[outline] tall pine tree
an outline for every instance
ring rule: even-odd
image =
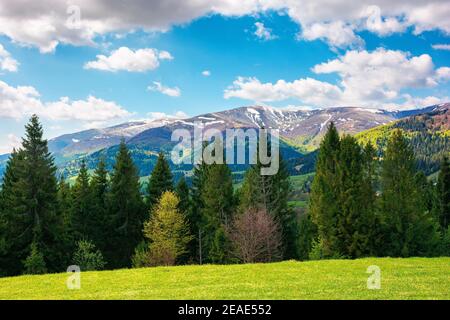
[[[444,157],[442,161],[438,178],[437,187],[437,215],[442,229],[447,230],[450,224],[450,163],[447,157]]]
[[[318,229],[319,241],[322,245],[323,254],[328,257],[339,255],[339,242],[338,238],[337,217],[340,215],[338,203],[339,198],[336,190],[338,190],[338,170],[337,166],[340,149],[340,137],[333,122],[331,123],[321,143],[316,164],[316,173],[311,188],[310,207],[310,211],[313,222],[317,225]]]
[[[167,191],[173,191],[173,177],[170,168],[169,164],[164,155],[161,151],[158,156],[157,162],[152,172],[148,183],[147,190],[147,204],[150,211],[154,205],[158,202],[162,194]]]
[[[426,210],[425,202],[423,196],[417,183],[416,174],[416,165],[413,152],[400,130],[396,130],[392,134],[387,146],[382,163],[381,180],[381,191],[380,208],[384,223],[385,229],[385,242],[384,255],[395,256],[429,255],[436,249],[438,240],[437,227],[430,212]]]
[[[15,158],[16,162],[11,166],[9,175],[13,177],[2,192],[2,197],[4,201],[5,212],[3,213],[8,220],[9,239],[13,244],[8,250],[7,254],[15,261],[8,273],[17,274],[23,271],[23,267],[19,267],[18,261],[25,261],[27,257],[33,254],[31,243],[43,255],[46,269],[50,271],[61,271],[64,267],[63,237],[62,221],[61,216],[58,212],[57,199],[57,180],[55,176],[56,169],[53,159],[48,150],[47,141],[43,139],[43,130],[37,116],[33,115],[26,127],[26,135],[22,142],[23,149],[18,152],[19,156]]]
[[[108,200],[109,204],[109,232],[108,237],[109,245],[105,252],[108,263],[108,267],[113,268],[129,267],[131,264],[131,258],[136,247],[143,239],[143,222],[146,217],[144,204],[140,194],[140,186],[138,173],[124,140],[120,144],[111,178],[111,189]]]
[[[104,158],[101,158],[96,168],[92,177],[90,187],[92,194],[92,211],[93,233],[91,236],[92,240],[97,248],[102,252],[105,250],[109,242],[107,238],[108,230],[108,198],[107,200],[109,188],[108,172],[106,168],[106,164]]]

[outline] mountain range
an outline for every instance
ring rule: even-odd
[[[49,140],[49,150],[53,153],[60,172],[67,176],[72,176],[76,174],[80,162],[83,158],[91,169],[95,167],[100,157],[104,157],[111,168],[119,142],[124,138],[138,167],[141,176],[147,176],[151,171],[157,155],[159,151],[169,152],[176,142],[171,142],[171,135],[174,129],[185,129],[192,132],[194,127],[200,124],[206,129],[213,128],[222,131],[228,128],[257,128],[279,129],[281,141],[281,150],[283,157],[287,160],[292,174],[311,172],[316,154],[312,151],[317,149],[329,123],[334,122],[340,133],[353,134],[359,134],[360,139],[367,140],[361,133],[370,132],[376,128],[388,128],[398,122],[408,119],[421,119],[419,115],[424,115],[443,112],[447,115],[450,103],[425,108],[403,111],[392,111],[354,107],[339,107],[323,109],[285,108],[276,108],[265,106],[250,106],[217,112],[209,113],[189,118],[165,118],[154,120],[133,121],[111,127],[100,129],[92,129],[65,135]],[[175,174],[190,170],[190,166],[176,166],[172,164]],[[5,163],[6,156],[0,156],[0,174]],[[244,167],[235,167],[233,171],[241,173]]]

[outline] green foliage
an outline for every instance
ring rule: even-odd
[[[227,225],[231,220],[234,209],[234,200],[232,178],[230,168],[225,164],[220,164],[214,163],[209,166],[205,173],[204,179],[201,188],[201,198],[202,208],[200,209],[201,215],[201,222],[200,227],[201,231],[204,235],[202,244],[204,252],[204,257],[205,261],[210,262],[220,261],[224,263],[226,247],[226,236],[223,230],[223,225]]]
[[[150,265],[149,258],[148,248],[148,244],[144,241],[142,241],[136,248],[134,254],[132,258],[132,267],[135,268],[141,268]]]
[[[7,249],[6,258],[7,274],[19,274],[22,270],[21,262],[25,260],[30,252],[31,244],[34,242],[44,257],[46,265],[49,271],[59,270],[66,262],[64,258],[62,219],[58,211],[57,198],[57,180],[55,176],[56,169],[52,157],[48,151],[47,141],[43,139],[43,131],[37,116],[32,116],[26,127],[26,134],[22,144],[23,148],[11,157],[6,179],[2,189],[2,215],[8,224],[8,230],[3,241]]]
[[[109,221],[107,239],[111,245],[104,252],[110,267],[114,268],[123,267],[129,267],[131,264],[131,256],[133,255],[135,247],[143,240],[142,228],[145,217],[145,208],[141,197],[139,179],[136,169],[124,141],[122,141],[120,145],[111,178],[111,189],[108,195],[109,211],[108,221]]]
[[[101,252],[95,246],[91,241],[85,240],[81,240],[77,242],[77,248],[74,254],[73,259],[74,264],[80,267],[81,271],[85,271],[102,270],[106,264],[104,260]]]
[[[298,256],[300,260],[309,260],[309,255],[312,249],[315,239],[317,239],[317,226],[312,222],[309,214],[304,214],[306,215],[301,216],[299,220],[299,232],[298,230],[299,235],[298,244]]]
[[[25,259],[24,264],[24,274],[43,274],[47,273],[47,270],[43,255],[39,250],[37,244],[33,242],[30,247],[31,247],[31,251],[28,257]]]
[[[150,211],[154,205],[158,202],[162,194],[167,191],[171,191],[175,188],[173,188],[172,174],[169,165],[168,161],[166,160],[163,152],[160,152],[155,166],[151,174],[147,188],[147,204]]]
[[[101,159],[98,164],[91,179],[90,189],[92,193],[91,202],[92,200],[91,223],[91,231],[90,238],[99,249],[100,249],[103,253],[110,244],[107,238],[109,225],[108,220],[108,195],[110,188],[108,177],[108,173],[104,159]]]
[[[71,191],[72,198],[71,207],[71,227],[76,241],[85,238],[91,239],[95,234],[95,226],[97,221],[93,220],[94,210],[92,200],[92,194],[89,182],[89,175],[85,164],[83,161],[74,185]]]
[[[408,144],[401,131],[397,129],[392,135],[387,146],[383,161],[382,160],[381,183],[380,213],[384,226],[385,242],[385,247],[381,249],[383,255],[396,256],[428,255],[435,250],[436,240],[437,236],[433,220],[430,212],[426,210],[426,206],[421,192],[416,179],[416,169],[414,155],[412,149]]]
[[[185,253],[187,244],[191,241],[192,237],[189,233],[189,229],[183,215],[179,211],[178,207],[179,203],[178,197],[172,191],[167,191],[163,193],[157,206],[154,210],[150,219],[144,226],[144,234],[149,241],[148,258],[149,264],[154,266],[161,265],[174,265],[178,257]]]
[[[444,157],[442,161],[438,178],[437,187],[437,197],[436,206],[437,214],[440,225],[443,230],[446,230],[450,224],[450,163],[447,157]]]

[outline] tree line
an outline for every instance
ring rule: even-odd
[[[157,162],[143,192],[139,175],[125,142],[120,143],[112,171],[108,172],[103,159],[91,173],[83,162],[73,185],[69,185],[65,179],[56,177],[56,169],[38,118],[34,115],[27,125],[22,147],[12,153],[8,162],[0,192],[0,276],[66,271],[68,265],[78,265],[83,270],[91,270],[183,264],[271,262],[286,259],[354,258],[366,256],[430,256],[450,254],[449,210],[450,206],[450,170],[448,161],[444,158],[437,184],[430,183],[424,174],[417,171],[413,152],[399,130],[395,132],[388,143],[382,159],[378,159],[372,145],[361,147],[352,136],[340,136],[332,123],[319,149],[315,175],[311,188],[309,213],[299,218],[287,202],[291,189],[288,170],[282,158],[278,173],[271,176],[260,175],[262,164],[258,162],[247,170],[240,188],[234,189],[230,168],[225,164],[200,164],[194,167],[190,183],[183,177],[175,184],[169,164],[163,153],[159,154]]]
[[[282,160],[279,172],[273,176],[260,176],[261,163],[257,163],[246,172],[242,190],[234,191],[231,172],[226,164],[200,164],[194,168],[191,185],[183,177],[175,184],[168,162],[163,153],[159,154],[158,159],[143,194],[138,172],[125,143],[120,144],[112,171],[107,171],[105,161],[101,159],[93,173],[82,163],[74,184],[70,186],[64,178],[57,179],[53,157],[48,150],[47,141],[43,139],[43,130],[38,118],[33,116],[27,126],[22,148],[11,153],[5,173],[0,193],[0,275],[29,274],[64,271],[70,265],[79,265],[82,270],[108,269],[162,265],[204,263],[266,262],[296,257],[296,214],[287,204],[289,189],[289,175]]]
[[[309,215],[303,218],[300,224],[300,240],[302,244],[301,258],[355,258],[367,256],[387,256],[398,257],[450,255],[450,171],[448,159],[443,158],[437,183],[428,180],[425,174],[417,169],[417,164],[412,147],[399,129],[395,130],[388,141],[381,159],[377,157],[374,147],[370,144],[361,147],[353,136],[345,135],[341,138],[334,125],[331,124],[320,146],[316,167],[316,172],[311,188]]]

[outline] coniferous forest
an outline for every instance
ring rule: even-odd
[[[447,157],[442,157],[437,181],[431,180],[418,169],[418,163],[412,147],[398,129],[392,134],[381,158],[372,145],[360,145],[351,135],[340,136],[332,122],[319,148],[314,179],[311,185],[309,207],[305,214],[300,215],[288,205],[288,195],[291,188],[288,171],[282,159],[277,175],[260,176],[261,162],[251,166],[245,174],[241,188],[234,189],[230,168],[225,164],[197,165],[189,182],[183,177],[175,182],[167,160],[162,152],[148,182],[142,187],[138,173],[125,143],[121,142],[112,171],[108,171],[104,160],[91,173],[83,163],[73,186],[59,176],[38,118],[34,115],[27,125],[21,148],[11,154],[4,175],[0,193],[0,276],[62,272],[70,265],[78,265],[83,270],[94,270],[184,264],[222,264],[268,262],[290,259],[305,260],[311,259],[377,257],[450,256],[450,165]]]

